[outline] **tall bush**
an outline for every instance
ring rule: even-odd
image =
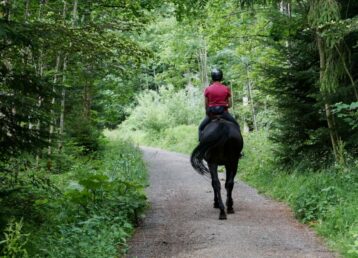
[[[162,86],[158,92],[150,90],[140,93],[137,98],[137,105],[128,111],[130,114],[127,120],[120,126],[120,130],[128,135],[136,131],[142,131],[154,137],[157,136],[166,129],[173,128],[180,125],[187,125],[198,124],[204,115],[204,107],[202,94],[200,90],[194,87],[190,87],[176,91],[171,85],[166,87]]]

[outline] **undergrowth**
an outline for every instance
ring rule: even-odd
[[[118,139],[129,139],[133,142],[140,145],[156,147],[168,150],[173,151],[189,154],[195,147],[198,142],[198,130],[197,126],[191,125],[180,125],[178,126],[164,129],[158,133],[149,131],[136,131],[130,132],[121,130],[107,131],[104,133],[108,136]]]
[[[137,221],[143,213],[147,204],[144,189],[147,185],[146,169],[142,161],[140,152],[129,144],[121,141],[114,141],[107,144],[105,149],[101,154],[91,158],[73,158],[70,169],[61,173],[53,174],[43,171],[25,171],[17,174],[15,179],[14,174],[2,175],[2,182],[8,185],[12,184],[12,188],[6,192],[1,192],[0,200],[2,208],[0,212],[0,221],[5,233],[0,244],[0,257],[51,257],[55,258],[69,257],[104,258],[121,256],[127,249],[126,240],[130,236]]]
[[[160,87],[158,92],[154,91],[146,91],[141,93],[136,99],[137,105],[130,111],[130,115],[126,121],[122,123],[117,130],[104,132],[108,136],[120,139],[129,139],[138,144],[157,147],[179,152],[190,153],[195,146],[198,140],[198,125],[205,114],[202,93],[198,88],[190,87],[176,91],[173,87]]]
[[[330,246],[338,250],[346,257],[358,257],[358,244],[357,240],[358,228],[358,166],[357,162],[351,162],[345,166],[337,166],[314,171],[304,164],[298,164],[293,168],[281,168],[277,164],[273,150],[275,146],[267,139],[267,133],[261,132],[257,133],[251,133],[245,137],[245,155],[239,164],[239,174],[242,179],[258,189],[262,192],[277,199],[287,202],[293,210],[297,219],[312,226],[318,233],[326,238]]]

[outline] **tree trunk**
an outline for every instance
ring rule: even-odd
[[[279,8],[280,8],[280,12],[290,17],[291,17],[291,6],[290,2],[284,1],[280,1]]]
[[[243,118],[244,121],[243,132],[248,133],[249,131],[249,127],[246,120],[246,117]],[[246,96],[244,96],[242,100],[243,102],[243,107],[249,106],[248,105],[248,97]]]
[[[78,0],[74,0],[73,10],[72,15],[72,26],[75,27],[77,22],[78,14]]]
[[[198,54],[199,72],[200,76],[201,84],[203,88],[207,86],[208,86],[209,82],[208,77],[207,56],[207,52],[205,40],[203,38],[203,46],[202,48],[198,50]]]
[[[38,12],[38,19],[40,20],[42,17],[42,11],[43,5],[43,1],[40,0],[40,4]]]
[[[64,119],[65,107],[66,93],[66,89],[64,88],[62,89],[61,98],[61,109],[60,120],[59,137],[59,150],[61,153],[63,146],[63,145],[64,139],[63,141],[64,133]]]
[[[60,118],[59,139],[59,143],[58,147],[60,152],[62,151],[63,145],[64,124],[65,105],[66,95],[66,89],[64,85],[66,80],[66,76],[65,74],[67,67],[67,59],[65,55],[63,62],[63,73],[62,82],[63,86],[61,94],[61,105]]]
[[[4,0],[4,4],[3,2],[4,8],[3,6],[4,10],[4,20],[6,21],[10,21],[11,13],[11,0]]]
[[[67,55],[65,55],[63,62],[63,66],[62,73],[63,71],[62,81],[63,87],[61,93],[61,109],[60,113],[59,132],[59,142],[58,146],[59,152],[61,152],[63,148],[64,136],[65,116],[66,91],[66,87],[64,86],[66,81],[66,75],[65,75],[67,68]],[[75,27],[77,16],[78,0],[74,0],[74,3],[72,13],[72,27]],[[67,1],[63,1],[63,24],[65,24],[65,20],[67,15]],[[70,47],[71,45],[73,43],[70,43]]]
[[[67,14],[67,4],[66,0],[64,0],[63,3],[63,25],[65,25],[65,22]]]
[[[248,81],[247,87],[248,86],[249,101],[250,103],[251,109],[253,120],[254,130],[256,131],[258,130],[257,123],[256,114],[255,109],[253,96],[252,91],[252,85],[250,79]]]
[[[24,17],[25,23],[27,23],[29,16],[29,6],[30,0],[26,0],[25,5],[25,10]]]
[[[48,153],[49,157],[52,153],[52,149],[51,151],[52,145],[51,147],[52,141],[52,136],[54,132],[54,126],[55,122],[54,115],[54,111],[52,108],[51,113],[52,123],[51,123],[49,131],[49,140]],[[55,73],[53,81],[54,83],[53,90],[54,94],[56,91],[55,86],[57,82],[60,63],[60,54],[58,54],[57,57],[56,62]],[[55,97],[53,97],[51,103],[54,107],[56,101]]]
[[[149,85],[148,70],[148,65],[149,67],[148,63],[146,67],[145,66],[145,71],[146,85],[146,90],[149,90]]]
[[[344,57],[342,52],[344,52],[339,49],[339,46],[335,45],[335,49],[337,50],[337,54],[338,53],[342,63],[344,69],[347,75],[348,76],[351,83],[356,100],[357,102],[358,100],[358,94],[356,86],[356,84],[352,75],[348,68]]]
[[[39,52],[38,66],[37,71],[40,77],[44,76],[43,75],[44,70],[43,53],[42,49],[40,49]],[[42,9],[43,5],[44,5],[42,1],[40,1],[40,4],[38,16],[39,21],[42,17]],[[40,95],[38,99],[38,104],[39,108],[41,107],[43,99]],[[40,158],[39,155],[36,155],[36,167],[38,167]],[[41,125],[41,121],[39,119],[36,128],[38,130],[40,130]]]
[[[339,146],[339,139],[337,131],[335,125],[335,120],[331,110],[330,104],[328,100],[326,94],[328,93],[324,92],[323,93],[325,87],[320,87],[321,91],[324,96],[324,98],[325,104],[324,104],[327,123],[329,129],[331,142],[333,150],[334,155],[337,162],[340,159],[338,150]],[[320,83],[322,83],[326,66],[326,55],[324,43],[317,30],[316,35],[316,40],[319,54],[320,62]]]
[[[246,65],[247,79],[247,89],[248,99],[250,104],[252,116],[253,122],[253,126],[255,131],[259,130],[258,129],[257,124],[256,114],[255,109],[253,96],[252,91],[252,86],[251,81],[249,75],[249,67],[250,66]]]
[[[61,98],[60,121],[58,130],[58,134],[60,138],[58,145],[59,145],[59,150],[62,143],[62,138],[64,122],[64,114],[65,94],[65,90],[64,85],[61,93]],[[48,155],[51,155],[51,148],[52,136],[54,132],[54,128],[56,119],[54,117],[53,110],[51,110],[51,113],[53,118],[53,122],[50,126],[49,144],[48,151]],[[55,72],[53,83],[54,82],[55,86],[58,80],[58,74],[60,70],[61,53],[60,52],[57,54]],[[63,0],[63,11],[62,15],[63,21],[62,20],[64,26],[65,24],[66,15],[67,9],[67,2]],[[64,75],[66,68],[66,58],[64,58],[63,63],[63,68],[62,66],[63,72],[62,83],[64,84],[65,80],[65,75]],[[52,100],[52,105],[56,104],[55,103],[55,96]],[[53,92],[55,93],[57,89],[53,88]]]
[[[159,93],[159,86],[156,82],[156,67],[154,64],[152,67],[153,76],[153,80],[154,86],[157,92]]]
[[[231,96],[231,104],[232,114],[234,117],[235,119],[234,104],[234,94],[232,84],[230,81],[229,88],[230,86]]]
[[[91,112],[91,94],[89,82],[86,80],[84,85],[83,92],[83,107],[84,117],[88,120],[90,120]]]
[[[282,13],[290,18],[291,18],[291,4],[289,2],[285,1],[281,1],[279,5],[280,11]],[[289,47],[290,44],[288,40],[286,40],[285,43],[286,47]]]

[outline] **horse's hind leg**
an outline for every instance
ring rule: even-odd
[[[210,165],[209,163],[209,168],[211,175],[212,181],[212,185],[214,192],[214,203],[213,207],[216,208],[220,208],[219,204],[219,200],[218,193],[215,189],[214,179],[212,179],[216,177],[214,175],[213,177],[213,172],[214,174],[216,170],[217,172],[217,165]],[[220,185],[220,182],[219,183]],[[220,189],[220,186],[219,187]]]
[[[219,205],[218,197],[215,191],[214,192],[214,202],[213,207],[216,208],[220,208]]]
[[[237,171],[238,163],[236,160],[235,162],[231,162],[230,164],[225,165],[226,171],[226,178],[225,187],[227,191],[227,198],[226,202],[227,208],[227,213],[231,214],[234,213],[233,205],[232,192],[234,185],[234,181]]]
[[[225,207],[222,200],[220,190],[221,192],[221,185],[218,176],[217,169],[218,165],[214,164],[209,164],[209,167],[211,175],[212,181],[212,185],[214,192],[214,206],[215,204],[216,198],[217,200],[218,207],[220,210],[220,214],[219,219],[226,219],[227,217],[225,211]]]

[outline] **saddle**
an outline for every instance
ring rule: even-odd
[[[210,107],[207,109],[207,113],[210,117],[210,115],[220,115],[224,113],[227,109],[226,107],[222,106],[212,106],[214,107]]]
[[[215,120],[219,120],[222,119],[228,121],[227,119],[226,119],[222,116],[223,114],[227,109],[226,107],[222,106],[216,106],[212,107],[209,107],[207,111],[207,114],[211,121]]]

